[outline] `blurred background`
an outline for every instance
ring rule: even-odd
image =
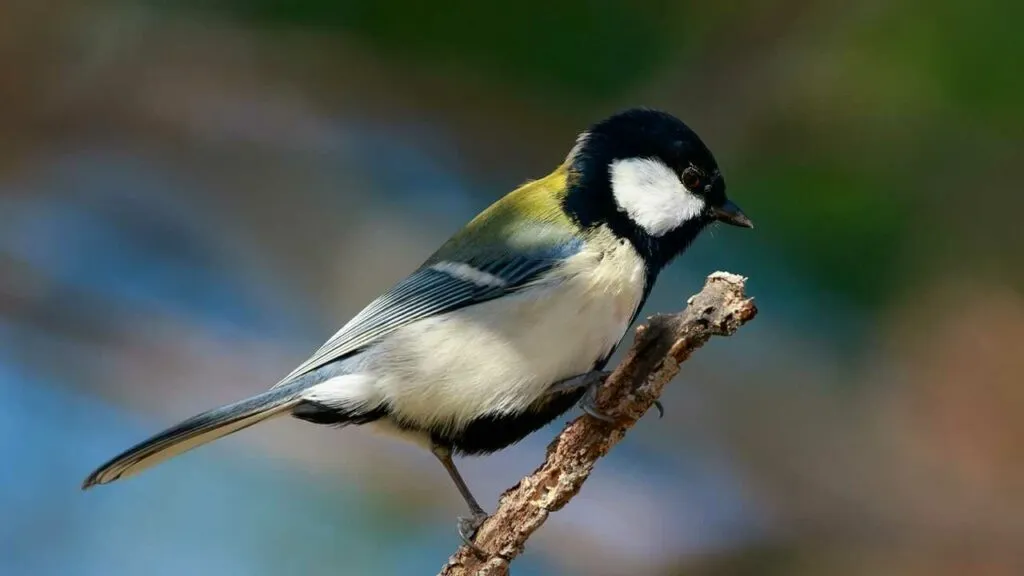
[[[1024,42],[1019,32],[1024,5],[1008,0],[719,2],[523,0],[498,6],[475,1],[269,0],[148,1],[5,0],[0,9],[0,575],[434,574],[456,546],[455,519],[464,506],[432,455],[356,428],[342,431],[281,420],[239,434],[116,485],[81,493],[78,484],[93,467],[139,439],[198,411],[263,390],[292,368],[373,297],[407,273],[478,210],[525,180],[544,175],[562,160],[578,131],[607,114],[636,104],[665,108],[689,122],[716,153],[734,198],[757,223],[755,232],[717,228],[667,271],[644,312],[677,310],[716,268],[745,274],[762,315],[732,339],[714,341],[686,365],[665,395],[666,418],[648,417],[597,469],[581,494],[546,524],[514,567],[516,575],[1007,575],[1024,573],[1024,206],[1017,171],[1024,163]],[[485,507],[541,461],[545,447],[568,416],[505,453],[460,464]]]

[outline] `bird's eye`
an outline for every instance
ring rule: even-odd
[[[699,191],[701,190],[702,180],[700,175],[694,167],[687,167],[682,174],[682,182],[687,189],[693,192]]]

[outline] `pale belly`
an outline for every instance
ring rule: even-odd
[[[457,430],[482,415],[506,415],[520,413],[546,392],[554,382],[590,371],[598,360],[606,356],[621,339],[642,297],[644,284],[644,265],[631,246],[618,243],[602,252],[589,252],[573,257],[558,279],[513,295],[412,324],[395,332],[374,348],[363,369],[375,380],[375,388],[387,402],[393,418],[425,426]]]

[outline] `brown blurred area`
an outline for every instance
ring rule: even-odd
[[[1024,566],[1020,543],[1024,534],[1022,457],[1024,426],[1019,416],[1024,397],[1019,381],[1024,365],[1018,352],[1024,308],[1019,294],[989,285],[965,285],[961,278],[920,293],[888,317],[874,357],[853,379],[861,381],[856,393],[800,395],[793,401],[729,399],[729,403],[749,402],[748,420],[730,430],[731,447],[748,466],[761,502],[771,502],[771,514],[787,535],[783,542],[735,555],[717,555],[684,564],[679,573],[712,574],[756,573],[785,574],[1018,574]]]
[[[181,417],[264,389],[488,202],[558,163],[580,129],[615,109],[640,104],[666,108],[690,123],[715,151],[735,198],[759,225],[750,236],[718,229],[692,249],[662,281],[646,311],[677,309],[715,268],[744,273],[763,313],[749,332],[701,351],[667,392],[665,420],[648,419],[597,471],[583,493],[532,540],[522,574],[1013,575],[1024,573],[1024,299],[1017,215],[1024,212],[1016,170],[1024,153],[1018,5],[1012,3],[775,1],[763,3],[542,3],[486,8],[467,2],[381,5],[369,2],[37,2],[14,0],[0,6],[0,395],[0,451],[18,473],[0,473],[0,514],[15,520],[0,530],[0,572],[7,574],[434,573],[453,546],[459,500],[430,456],[366,433],[277,421],[119,485],[79,495],[77,483],[100,460]],[[464,463],[466,475],[488,504],[539,461],[553,428],[504,454]]]

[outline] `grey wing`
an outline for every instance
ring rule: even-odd
[[[486,263],[468,263],[443,261],[425,265],[376,299],[350,321],[310,357],[275,386],[279,386],[309,372],[354,354],[391,332],[412,322],[490,300],[520,289],[557,265],[566,254],[579,248],[564,247],[556,253],[535,254],[528,256],[502,256],[488,259]]]

